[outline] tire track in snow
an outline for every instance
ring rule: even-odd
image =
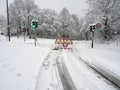
[[[72,90],[70,85],[69,84],[63,71],[63,66],[62,68],[61,64],[58,64],[57,66],[60,78],[63,86],[64,90]]]
[[[63,54],[65,55],[60,58],[63,60],[59,60],[58,63],[59,64],[58,69],[60,70],[58,70],[60,74],[60,76],[64,89],[65,90],[120,90],[114,87],[110,84],[108,84],[102,79],[96,76],[98,75],[92,70],[87,65],[82,62],[79,62],[79,57],[74,54],[74,53],[69,52],[65,54]],[[75,76],[77,76],[78,80],[77,80]]]
[[[77,90],[73,82],[68,69],[65,63],[64,64],[64,60],[67,60],[63,58],[65,57],[63,57],[62,54],[57,62],[57,66],[61,80],[64,90]],[[61,53],[66,53],[64,51]],[[65,56],[68,57],[68,55]]]
[[[40,68],[37,78],[35,88],[35,90],[64,90],[62,86],[61,80],[60,80],[58,71],[57,70],[56,58],[57,60],[60,52],[61,51],[54,51],[52,50],[47,56],[44,60],[41,67]]]

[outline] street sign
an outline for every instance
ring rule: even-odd
[[[96,28],[98,29],[102,27],[101,23],[96,23]]]
[[[59,49],[69,49],[67,50],[73,49],[73,40],[69,38],[57,38],[55,41],[56,47],[54,48]]]

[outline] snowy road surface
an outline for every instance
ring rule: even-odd
[[[119,56],[120,51],[120,47],[117,46],[113,44],[111,45],[95,45],[95,47],[96,48],[92,49],[88,46],[86,45],[90,43],[86,42],[81,42],[77,47],[76,51],[78,51],[76,52],[80,54],[78,55],[81,60],[94,69],[98,72],[99,72],[103,75],[108,79],[114,83],[118,86],[120,87],[120,68],[119,70],[120,62],[120,54]]]
[[[79,58],[76,54],[76,52],[72,51],[73,52],[69,51],[63,50],[61,51],[52,51],[50,55],[49,53],[46,59],[45,59],[41,68],[40,69],[37,80],[36,85],[36,89],[34,90],[120,90],[117,87],[107,80],[102,76],[100,75],[88,66],[81,60]],[[52,55],[52,52],[56,52],[54,53]],[[60,53],[57,53],[58,52]]]
[[[62,84],[60,80],[59,75],[56,64],[56,60],[58,59],[59,52],[53,51],[51,51],[44,60],[41,67],[40,68],[37,78],[35,90],[63,90]]]
[[[41,44],[36,47],[34,45],[33,40],[28,40],[27,42],[23,42],[22,39],[15,39],[14,37],[13,41],[9,42],[5,41],[4,38],[0,41],[0,71],[0,90],[120,90],[116,85],[109,80],[109,77],[114,73],[114,76],[117,76],[118,79],[119,75],[120,71],[118,67],[120,63],[119,62],[120,57],[118,55],[119,49],[112,49],[113,52],[106,52],[111,50],[109,49],[104,50],[102,50],[95,48],[96,49],[91,49],[88,47],[88,43],[84,41],[79,43],[75,45],[73,51],[65,50],[52,50],[50,46],[54,44],[54,40],[41,39],[37,41]],[[106,55],[110,57],[112,54],[112,56],[116,56],[113,60],[111,56],[111,58],[107,59]],[[106,72],[107,72],[107,79],[104,74],[102,74]],[[100,70],[99,67],[101,67],[103,71]],[[105,63],[109,61],[110,60],[109,64]],[[95,54],[91,55],[91,52]],[[118,84],[120,82],[117,80]],[[114,51],[115,52],[117,52],[115,55]],[[105,55],[101,54],[104,53]],[[44,47],[45,44],[46,46]],[[110,70],[112,69],[113,71]]]

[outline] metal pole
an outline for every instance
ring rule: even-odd
[[[9,42],[10,40],[10,34],[9,21],[9,11],[8,4],[8,0],[6,0],[7,13],[7,24],[8,32]]]
[[[92,32],[92,41],[91,48],[93,48],[94,44],[94,32]]]
[[[24,38],[24,43],[26,39],[25,40],[25,36],[26,30],[25,25],[26,27],[25,22],[23,22],[23,26]]]
[[[28,12],[28,27],[29,37],[31,40],[31,34],[30,21],[30,16],[29,18],[30,9],[29,5],[27,6]]]
[[[35,46],[37,46],[37,34],[36,29],[34,29],[35,33],[35,39],[34,37],[35,42]]]
[[[25,27],[23,33],[24,31],[24,42],[26,40],[25,37],[25,31],[26,33]]]

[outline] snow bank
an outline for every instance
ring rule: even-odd
[[[92,49],[90,48],[90,44],[92,43],[88,42],[82,41],[84,42],[80,42],[80,44],[75,47],[80,48],[76,50],[80,51],[79,52],[80,59],[81,58],[86,62],[93,67],[95,67],[98,71],[102,70],[100,71],[105,73],[102,74],[104,75],[119,86],[120,86],[120,82],[119,84],[120,78],[120,68],[119,70],[120,62],[120,48],[113,44],[109,45],[105,44],[97,45],[95,43],[95,47]]]

